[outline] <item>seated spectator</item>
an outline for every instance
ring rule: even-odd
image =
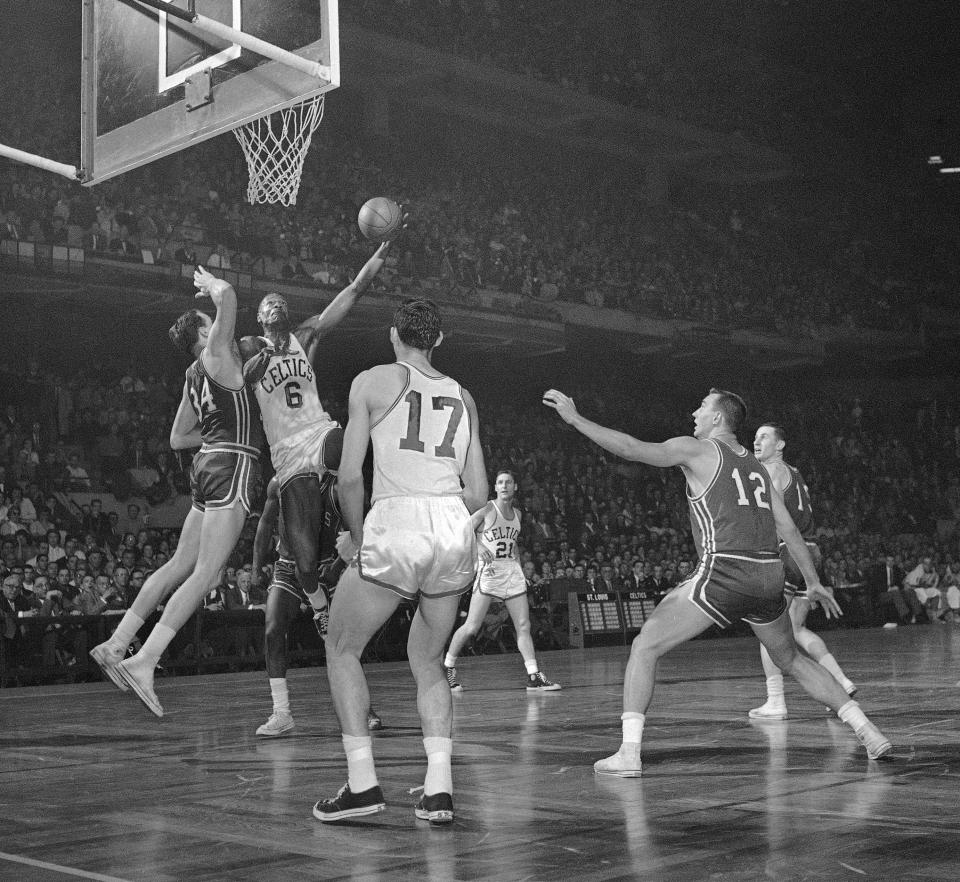
[[[923,609],[913,589],[904,586],[904,571],[896,562],[895,556],[889,554],[882,557],[867,573],[868,588],[887,624],[895,626],[899,623],[915,623]]]
[[[929,622],[943,621],[943,617],[949,613],[949,608],[939,588],[939,575],[934,567],[932,557],[926,556],[904,577],[903,585],[905,589],[912,589],[921,605],[924,605]]]

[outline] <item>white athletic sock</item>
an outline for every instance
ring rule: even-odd
[[[832,654],[828,653],[821,658],[817,660],[820,665],[827,669],[834,679],[843,685],[849,682],[839,665]]]
[[[785,703],[784,692],[784,680],[782,674],[777,674],[766,678],[766,686],[768,701],[773,704],[781,705]]]
[[[536,674],[539,670],[538,662],[534,659],[524,661],[525,668],[528,675]]]
[[[451,763],[452,747],[452,739],[448,738],[432,736],[423,738],[423,743],[427,758],[428,767],[424,783],[424,795],[433,795],[437,793],[448,793],[452,795],[452,767]]]
[[[122,649],[125,653],[127,649],[139,630],[143,625],[145,620],[131,610],[127,610],[121,620],[108,642],[112,645]]]
[[[351,791],[356,794],[376,786],[378,782],[375,769],[372,751],[372,738],[368,736],[352,736],[344,734],[342,740],[346,756],[348,768],[348,783]]]
[[[838,717],[855,731],[856,731],[864,725],[869,722],[866,716],[856,701],[850,700],[841,707],[838,711]]]
[[[624,712],[621,717],[623,734],[622,739],[623,743],[640,745],[642,740],[642,736],[645,719],[645,714],[634,712]]]
[[[138,654],[139,658],[151,663],[153,667],[157,665],[162,654],[172,641],[177,632],[173,629],[158,623],[153,629]]]
[[[457,657],[452,655],[450,652],[447,652],[444,659],[444,667],[456,667],[457,661]]]
[[[273,703],[273,710],[277,713],[289,713],[290,711],[288,688],[286,677],[282,678],[269,678],[269,681]]]

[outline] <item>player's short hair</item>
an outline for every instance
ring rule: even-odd
[[[503,474],[507,474],[513,479],[515,483],[518,483],[517,475],[512,469],[508,468],[501,468],[496,471],[495,476],[495,480],[499,478]]]
[[[764,421],[759,424],[762,426],[766,426],[773,430],[778,440],[785,443],[787,441],[785,429],[781,424],[774,421]]]
[[[191,309],[181,315],[167,333],[171,341],[176,348],[192,356],[195,345],[199,339],[199,330],[204,324],[205,314],[196,309]]]
[[[737,433],[746,419],[747,413],[747,408],[743,399],[735,393],[717,388],[710,388],[710,394],[718,395],[717,405],[723,414],[726,423],[733,433]]]
[[[411,299],[404,302],[395,312],[393,322],[401,342],[410,347],[424,351],[432,349],[439,339],[442,328],[441,316],[437,307],[432,301],[424,299]]]

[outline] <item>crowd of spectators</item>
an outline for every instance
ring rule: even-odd
[[[0,237],[82,247],[91,253],[129,261],[205,263],[213,270],[229,268],[312,286],[341,287],[370,252],[355,223],[359,205],[373,194],[388,194],[403,202],[412,216],[402,246],[375,284],[389,290],[425,290],[439,299],[471,300],[479,289],[516,295],[499,303],[524,313],[556,317],[555,301],[621,308],[640,315],[814,337],[822,326],[903,327],[916,319],[899,301],[901,293],[884,266],[865,266],[865,251],[876,259],[885,249],[864,244],[854,229],[843,229],[819,194],[788,186],[760,198],[726,197],[692,209],[647,203],[635,168],[594,176],[534,163],[490,171],[460,158],[447,164],[426,156],[421,162],[386,136],[372,142],[326,123],[309,151],[296,207],[250,206],[243,199],[246,171],[240,152],[229,135],[88,189],[14,163],[0,163]],[[495,0],[411,4],[405,0],[369,0],[343,12],[365,23],[502,64],[514,55],[532,77],[548,62],[558,78],[588,76],[597,84],[612,82],[606,67],[632,80],[640,76],[640,60],[618,56],[639,50],[599,36],[630,33],[636,15],[664,14],[660,4],[619,3],[584,11],[582,4],[527,2],[507,11]],[[13,90],[0,101],[0,110],[13,122],[12,143],[45,155],[74,156],[77,134],[57,126],[71,114],[22,113]],[[78,83],[65,77],[44,88],[62,104],[79,103]],[[765,114],[737,90],[719,88],[759,117]],[[665,80],[685,54],[679,50],[673,58],[643,62],[663,66]],[[597,63],[582,64],[594,45],[604,46]],[[630,95],[613,86],[612,98],[631,104]],[[685,105],[671,97],[664,102],[679,115]],[[715,110],[719,103],[701,95],[698,103]]]

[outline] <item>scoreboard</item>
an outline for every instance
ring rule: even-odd
[[[655,600],[640,592],[624,593],[568,593],[569,629],[570,646],[583,647],[629,643],[640,629],[655,607]]]

